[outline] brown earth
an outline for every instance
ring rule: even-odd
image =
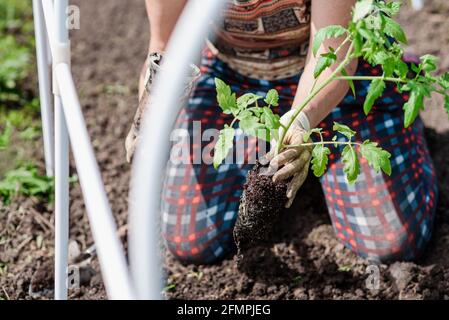
[[[270,246],[258,249],[252,258],[256,266],[251,273],[242,273],[237,270],[234,256],[211,266],[183,266],[168,255],[165,263],[169,285],[166,294],[169,298],[204,299],[329,299],[449,299],[449,158],[449,122],[441,107],[441,100],[436,98],[428,103],[428,109],[423,116],[428,127],[428,140],[439,178],[441,196],[438,204],[436,228],[426,255],[417,263],[398,263],[380,266],[380,290],[369,290],[365,284],[367,262],[348,251],[334,237],[319,184],[312,176],[307,181],[300,201],[295,204],[294,213],[288,214],[278,226]],[[81,30],[72,32],[73,54],[73,69],[88,128],[117,223],[120,227],[127,223],[127,202],[130,166],[126,164],[123,142],[133,116],[137,92],[137,79],[145,54],[149,29],[142,0],[77,1],[81,11]],[[52,297],[53,216],[51,206],[38,199],[19,197],[12,205],[0,207],[0,298],[19,299],[43,299]],[[449,70],[449,4],[444,0],[428,0],[426,8],[417,14],[408,8],[399,17],[411,39],[409,48],[418,54],[431,53],[439,56],[444,70]],[[71,190],[70,237],[83,251],[93,243],[79,185],[75,184]],[[101,299],[106,297],[97,261],[95,257],[83,271],[81,289],[69,292],[72,299]],[[37,150],[35,157],[42,168],[41,152]]]

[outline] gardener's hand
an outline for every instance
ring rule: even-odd
[[[288,200],[285,207],[289,208],[292,204],[295,198],[297,192],[304,182],[308,173],[311,156],[312,147],[298,147],[286,148],[277,154],[276,143],[272,143],[271,150],[267,157],[270,162],[269,167],[273,173],[273,181],[275,182],[291,179],[287,187],[287,196]],[[301,113],[299,117],[297,117],[290,128],[287,132],[284,139],[284,145],[296,146],[305,142],[303,138],[304,134],[310,129],[309,121],[304,113]],[[288,124],[294,111],[291,110],[281,118],[281,123],[285,126]],[[280,138],[284,129],[281,127],[279,134]]]
[[[137,110],[130,130],[127,136],[125,142],[126,156],[127,162],[131,162],[137,146],[140,139],[139,138],[140,124],[143,117],[144,110],[145,110],[147,105],[149,104],[150,98],[149,94],[145,91],[140,102]]]
[[[146,108],[150,102],[150,89],[156,72],[160,69],[159,65],[162,59],[162,55],[159,53],[151,53],[148,57],[146,63],[145,61],[143,78],[144,80],[144,90],[139,95],[140,101],[129,132],[126,138],[125,142],[126,158],[129,163],[132,159],[139,141],[139,136],[141,121],[143,119],[143,115]]]
[[[135,115],[132,125],[125,142],[126,156],[128,162],[131,162],[135,151],[138,145],[140,138],[140,126],[146,109],[150,102],[150,91],[154,77],[160,69],[160,63],[162,59],[162,55],[158,53],[153,53],[149,55],[147,62],[148,67],[145,78],[145,89],[140,99],[138,108]],[[189,76],[187,79],[185,85],[184,90],[180,95],[180,103],[181,105],[187,100],[194,88],[200,76],[200,69],[191,63]]]

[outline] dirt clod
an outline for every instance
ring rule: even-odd
[[[404,290],[407,286],[412,280],[414,273],[413,273],[415,266],[413,263],[399,262],[397,262],[389,266],[389,272],[393,283],[397,288],[400,291]]]
[[[247,176],[247,181],[244,186],[244,191],[241,198],[238,217],[233,231],[234,237],[238,250],[238,255],[239,259],[243,257],[244,253],[253,246],[265,241],[271,233],[275,224],[278,222],[281,215],[284,210],[287,199],[286,195],[287,185],[285,182],[279,182],[273,183],[271,175],[264,175],[263,172],[264,167],[257,163]]]

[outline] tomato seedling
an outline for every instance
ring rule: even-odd
[[[400,44],[408,42],[402,27],[392,18],[399,13],[401,4],[395,1],[389,2],[374,0],[360,0],[355,4],[352,14],[352,19],[346,28],[339,25],[331,25],[319,30],[314,37],[312,51],[315,57],[327,38],[341,38],[342,41],[338,48],[329,47],[327,51],[319,56],[314,71],[315,81],[309,94],[300,105],[296,106],[292,118],[285,126],[281,124],[279,115],[273,113],[272,107],[278,106],[278,92],[272,88],[264,97],[249,92],[237,98],[228,85],[218,78],[215,79],[218,103],[223,113],[233,115],[233,121],[221,130],[214,152],[214,167],[218,167],[226,157],[233,145],[236,123],[244,133],[268,141],[276,141],[277,153],[284,149],[305,146],[312,146],[312,170],[318,178],[326,171],[331,151],[327,145],[344,145],[341,155],[348,183],[355,183],[360,172],[360,157],[365,158],[368,164],[377,172],[383,171],[387,175],[391,174],[390,153],[383,149],[375,142],[368,140],[361,142],[353,142],[356,132],[344,124],[334,123],[333,131],[342,135],[346,141],[337,141],[337,135],[329,141],[324,140],[321,128],[314,128],[307,133],[303,144],[295,146],[284,144],[285,135],[297,116],[312,100],[317,94],[334,81],[347,81],[354,96],[356,95],[354,81],[371,80],[363,107],[366,116],[372,109],[376,100],[382,96],[388,82],[394,83],[399,92],[409,92],[409,100],[403,104],[404,116],[404,127],[409,127],[416,119],[420,110],[424,109],[424,98],[436,93],[444,96],[445,108],[449,113],[449,72],[438,76],[433,75],[437,68],[437,57],[430,55],[421,56],[419,64],[408,64],[403,61],[403,50]],[[365,76],[349,75],[346,70],[350,62],[355,59],[363,59],[373,66],[381,66],[382,76]],[[318,80],[323,71],[333,66],[333,71],[327,78]],[[338,51],[348,48],[343,59],[337,59]],[[313,134],[319,137],[318,141],[312,141],[308,138]]]

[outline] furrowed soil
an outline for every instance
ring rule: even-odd
[[[380,265],[380,289],[370,291],[366,284],[368,263],[343,247],[333,234],[320,185],[315,178],[309,177],[301,193],[301,198],[277,225],[270,245],[257,248],[248,259],[255,267],[244,274],[237,269],[236,258],[231,256],[216,265],[208,266],[181,265],[167,253],[165,260],[168,287],[164,294],[172,299],[378,299],[449,299],[449,121],[441,107],[442,101],[436,98],[427,102],[428,109],[423,115],[427,128],[427,137],[439,180],[440,192],[434,236],[425,256],[415,263],[397,263],[390,265]],[[125,161],[124,140],[135,111],[137,90],[137,80],[145,55],[148,39],[148,28],[143,1],[138,0],[72,1],[81,8],[81,29],[72,32],[73,57],[73,70],[89,132],[118,226],[124,230],[127,221],[128,195],[130,167]],[[38,199],[19,197],[10,205],[3,205],[0,210],[0,299],[52,299],[53,245],[54,229],[53,205]],[[418,13],[406,7],[400,18],[410,39],[408,50],[417,54],[430,53],[440,57],[442,70],[449,70],[449,3],[444,0],[428,0],[426,8]],[[71,252],[84,251],[93,243],[79,184],[73,184],[71,189],[70,220]],[[93,257],[81,270],[81,288],[70,291],[70,299],[106,299],[97,258]],[[34,158],[43,168],[42,152],[36,151]]]

